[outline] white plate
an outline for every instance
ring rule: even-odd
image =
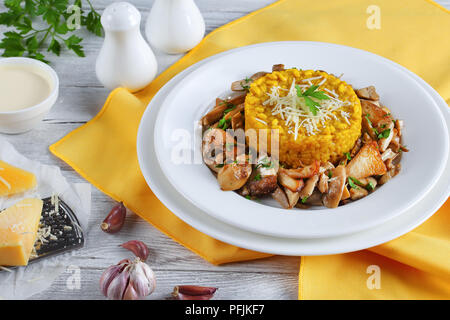
[[[257,233],[279,237],[306,238],[320,238],[350,234],[379,225],[399,215],[422,200],[441,176],[448,159],[449,139],[448,130],[442,114],[433,98],[411,77],[406,69],[384,58],[358,49],[332,44],[312,42],[277,42],[250,46],[232,50],[205,63],[182,80],[166,98],[155,124],[155,151],[162,170],[176,190],[195,205],[215,218],[242,229]],[[197,142],[201,141],[199,131],[195,132],[195,125],[211,106],[216,97],[224,94],[232,82],[259,71],[270,70],[273,63],[283,63],[287,66],[295,66],[305,69],[320,69],[336,74],[344,73],[343,79],[357,88],[373,84],[381,97],[381,102],[389,107],[395,117],[405,120],[404,140],[412,152],[403,155],[401,173],[388,183],[366,198],[336,209],[288,210],[247,200],[233,192],[224,192],[220,190],[216,179],[203,163],[191,163],[195,152],[200,152],[200,145],[192,143],[188,150],[191,154],[191,161],[187,163],[176,163],[173,156],[180,144],[178,133],[183,132],[189,133],[192,139],[197,135]]]
[[[427,197],[417,205],[403,214],[377,227],[347,236],[336,237],[324,239],[286,239],[256,234],[231,226],[211,217],[194,206],[174,189],[164,175],[158,164],[155,153],[153,138],[153,129],[157,115],[166,96],[182,78],[200,66],[216,57],[211,57],[183,71],[166,84],[155,96],[144,113],[138,133],[137,146],[138,158],[142,172],[148,184],[157,197],[178,217],[196,229],[217,239],[240,247],[266,253],[298,256],[303,255],[319,255],[336,254],[360,250],[386,242],[396,238],[415,228],[431,216],[447,199],[450,193],[450,167],[448,163],[443,175]],[[431,94],[445,116],[446,122],[450,125],[450,115],[447,104],[434,90],[418,77],[411,73],[414,78]]]

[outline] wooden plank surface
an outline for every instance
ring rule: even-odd
[[[81,289],[69,289],[66,283],[70,273],[63,273],[48,290],[34,296],[33,299],[104,299],[98,288],[98,280],[103,270],[108,266],[126,257],[127,253],[119,249],[118,245],[128,240],[139,239],[147,243],[151,251],[149,263],[156,273],[158,284],[156,292],[150,297],[154,299],[167,299],[174,285],[185,284],[214,285],[220,288],[217,295],[217,299],[297,299],[299,258],[278,256],[254,261],[228,264],[223,266],[213,266],[196,255],[170,239],[132,213],[128,215],[125,227],[118,235],[105,235],[98,226],[115,203],[92,186],[92,206],[86,247],[74,254],[71,264],[79,267],[81,271]],[[72,182],[85,181],[67,165],[50,154],[48,150],[48,146],[93,117],[100,109],[108,94],[108,90],[104,89],[97,80],[94,72],[95,60],[103,40],[83,32],[86,58],[82,59],[74,57],[71,53],[64,52],[60,57],[51,57],[52,65],[60,76],[61,85],[59,98],[55,106],[39,128],[29,133],[6,137],[22,153],[28,157],[48,164],[60,166],[65,176]],[[218,27],[274,2],[273,0],[195,0],[205,19],[208,33]],[[168,55],[155,51],[161,72],[181,57],[181,55]],[[152,5],[153,0],[129,0],[141,11],[144,22]],[[93,0],[94,7],[100,12],[112,1],[104,0]],[[437,2],[450,9],[450,0],[441,0]],[[4,6],[0,3],[0,11],[4,11]],[[0,32],[5,31],[0,26]]]

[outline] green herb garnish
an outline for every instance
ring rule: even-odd
[[[220,168],[224,167],[224,164],[218,164],[214,167],[219,168]]]
[[[366,114],[365,117],[370,126],[373,127],[371,120],[369,119],[370,115],[368,114]]]
[[[269,160],[267,156],[265,157],[261,160],[259,162],[256,167],[256,169],[261,167],[266,168],[273,168],[274,164]]]
[[[332,173],[331,169],[330,171],[329,169],[327,174],[329,178],[332,178],[333,173]]]
[[[228,128],[231,121],[232,120],[228,119],[222,118],[219,122],[218,127],[221,129],[226,130]]]
[[[92,33],[98,36],[102,36],[102,28],[100,20],[100,15],[94,8],[89,0],[86,0],[89,12],[85,16],[82,6],[82,0],[74,0],[73,5],[79,8],[79,19],[77,19],[78,10],[68,11],[71,4],[68,0],[5,0],[4,4],[8,11],[0,13],[0,24],[14,29],[3,32],[3,38],[0,42],[0,49],[3,49],[2,56],[6,57],[25,56],[39,60],[48,63],[44,54],[46,52],[51,52],[59,56],[63,46],[72,51],[79,57],[85,57],[83,46],[80,44],[83,39],[71,33],[75,32],[77,27],[84,27]],[[79,20],[79,26],[76,25]]]
[[[261,179],[261,175],[260,174],[256,174],[254,178],[255,181],[260,181]]]
[[[227,103],[227,107],[229,108],[224,111],[224,115],[225,115],[236,108],[236,106],[235,105],[231,103]]]
[[[385,139],[389,137],[391,130],[389,129],[387,129],[381,132],[382,133],[377,134],[378,139],[382,139],[383,138]]]
[[[304,196],[301,200],[302,205],[303,204],[306,203],[307,199],[308,201],[308,196]]]
[[[344,154],[348,160],[352,160],[352,158],[349,152],[345,152]]]
[[[247,195],[244,197],[249,200],[251,200],[251,196]]]
[[[322,91],[316,91],[319,86],[315,85],[310,86],[305,92],[302,92],[302,90],[299,85],[296,85],[297,95],[299,97],[305,98],[304,99],[305,103],[308,108],[313,115],[316,116],[318,111],[319,111],[320,103],[319,103],[311,98],[314,98],[320,100],[329,100],[330,98]]]
[[[369,182],[366,186],[365,188],[369,191],[375,190],[374,189],[375,187],[373,183],[371,182]]]
[[[251,81],[252,80],[246,77],[245,80],[244,78],[245,83],[244,85],[241,81],[241,85],[244,90],[248,92],[250,88],[249,82],[250,83]]]
[[[348,177],[348,184],[349,184],[351,188],[355,189],[359,189],[358,184],[357,186],[358,182],[360,184],[362,183],[357,180],[357,179],[350,177]]]

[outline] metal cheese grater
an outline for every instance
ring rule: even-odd
[[[84,237],[78,219],[70,208],[59,197],[56,202],[54,198],[51,197],[43,199],[43,209],[40,224],[40,231],[45,230],[50,230],[48,236],[38,238],[35,245],[36,253],[30,257],[29,263],[32,263],[44,258],[64,253],[71,250],[83,247],[84,243]],[[55,208],[57,204],[58,209]]]

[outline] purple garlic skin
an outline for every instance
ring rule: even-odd
[[[147,260],[149,254],[149,250],[147,246],[141,241],[137,240],[132,240],[122,244],[121,247],[122,247],[131,251],[132,252],[143,261]]]
[[[172,295],[175,299],[180,300],[210,300],[214,295],[218,288],[213,287],[209,287],[190,285],[181,285],[175,287]]]
[[[126,259],[121,261],[119,264],[108,267],[104,272],[100,280],[100,288],[103,294],[110,300],[140,300],[151,294],[155,290],[156,284],[155,275],[149,266],[138,258],[133,261]]]

